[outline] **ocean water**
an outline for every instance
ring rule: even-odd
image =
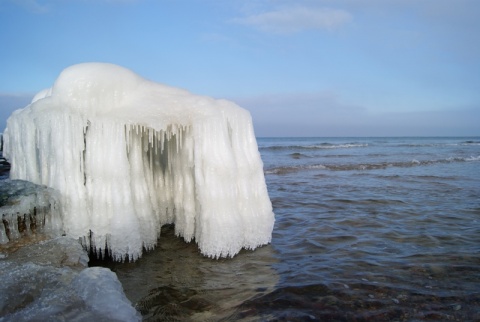
[[[265,177],[276,217],[272,243],[252,251],[244,250],[234,258],[214,260],[202,256],[194,242],[188,243],[176,237],[172,226],[164,226],[158,247],[133,263],[116,263],[91,260],[91,266],[100,265],[108,267],[116,273],[128,297],[147,321],[480,321],[480,137],[410,138],[259,138],[258,143],[264,166]],[[8,169],[1,168],[0,179],[8,178]]]
[[[258,142],[269,192],[276,216],[272,243],[253,251],[243,251],[232,259],[211,260],[200,255],[195,244],[175,237],[171,226],[164,227],[157,249],[146,254],[136,263],[102,263],[117,273],[128,297],[142,313],[145,320],[244,321],[480,321],[480,138],[409,138],[259,138]]]

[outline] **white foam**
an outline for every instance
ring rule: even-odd
[[[235,255],[242,248],[252,249],[270,242],[274,218],[263,174],[263,167],[255,138],[250,113],[231,102],[194,95],[186,91],[148,81],[122,67],[101,63],[88,63],[69,67],[61,73],[52,88],[40,92],[26,108],[14,112],[6,123],[4,155],[11,163],[11,177],[30,181],[57,189],[61,193],[64,216],[64,227],[68,235],[81,238],[85,246],[103,249],[107,243],[111,255],[119,261],[127,257],[134,260],[141,256],[142,248],[150,249],[156,245],[161,226],[166,223],[175,223],[176,233],[187,241],[195,240],[203,254],[215,258]]]
[[[471,156],[466,158],[465,157],[465,161],[480,161],[480,156],[474,157],[476,156]]]

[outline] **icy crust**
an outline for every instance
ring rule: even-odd
[[[243,248],[252,249],[270,242],[274,218],[263,174],[263,165],[258,151],[250,113],[231,102],[193,95],[186,91],[147,81],[127,69],[109,64],[89,63],[72,66],[63,71],[52,88],[40,92],[29,106],[14,112],[7,122],[4,153],[11,164],[10,177],[46,185],[60,191],[62,198],[64,229],[69,236],[81,239],[84,246],[100,252],[106,248],[115,260],[134,260],[141,256],[142,249],[155,248],[162,224],[174,223],[177,235],[181,236],[188,242],[194,239],[204,255],[215,258],[233,256]]]
[[[0,244],[5,244],[9,242],[34,233],[45,233],[53,236],[59,235],[63,232],[61,215],[60,196],[54,189],[21,180],[2,180],[0,187]]]
[[[87,254],[77,240],[65,237],[59,237],[54,239],[34,245],[27,246],[10,255],[5,259],[0,259],[0,272],[2,279],[0,286],[0,321],[130,321],[141,321],[141,317],[124,294],[122,287],[115,274],[108,269],[97,267],[87,268],[88,258]]]

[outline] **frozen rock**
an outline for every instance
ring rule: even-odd
[[[88,256],[78,241],[67,237],[61,237],[34,245],[27,246],[5,258],[0,260],[0,321],[140,321],[141,317],[125,296],[116,275],[106,268],[87,268]]]
[[[53,235],[60,235],[62,232],[62,223],[60,202],[60,198],[57,192],[53,189],[26,181],[20,180],[1,180],[0,189],[0,215],[2,220],[0,222],[0,244],[4,244],[35,233],[41,233]]]
[[[30,105],[14,112],[8,120],[4,136],[4,155],[11,164],[10,178],[26,180],[53,188],[60,192],[63,210],[63,227],[67,235],[81,239],[84,246],[99,253],[107,249],[115,260],[134,260],[141,256],[143,249],[151,249],[156,246],[162,225],[174,222],[177,236],[181,236],[188,242],[195,240],[204,255],[215,258],[233,256],[243,248],[252,249],[270,242],[274,223],[274,216],[263,173],[263,166],[258,149],[249,112],[231,102],[195,95],[183,90],[149,81],[122,67],[103,63],[88,63],[71,66],[62,72],[52,87],[37,94]]]
[[[50,266],[59,268],[66,266],[73,268],[80,268],[82,269],[88,266],[89,259],[86,252],[78,241],[67,237],[58,237],[56,238],[44,241],[21,248],[8,256],[9,261],[14,261],[19,264],[24,264],[29,262],[44,266]]]

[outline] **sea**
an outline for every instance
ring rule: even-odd
[[[145,321],[480,321],[480,137],[406,137],[340,138],[320,137],[316,138],[258,138],[257,142],[264,165],[265,176],[276,219],[271,244],[253,250],[243,250],[233,258],[213,260],[202,256],[194,242],[188,243],[176,237],[172,226],[164,226],[158,247],[133,263],[91,262],[113,269],[121,282],[127,296],[141,313]]]
[[[344,138],[319,137],[315,138],[258,138],[257,142],[263,163],[266,182],[276,219],[271,243],[254,250],[243,250],[233,258],[213,259],[202,256],[194,242],[188,243],[175,236],[173,225],[163,226],[157,249],[144,253],[139,261],[120,263],[91,259],[89,266],[106,266],[116,273],[128,298],[142,315],[144,321],[480,321],[480,137],[361,137]],[[0,179],[8,178],[8,172],[0,172]]]

